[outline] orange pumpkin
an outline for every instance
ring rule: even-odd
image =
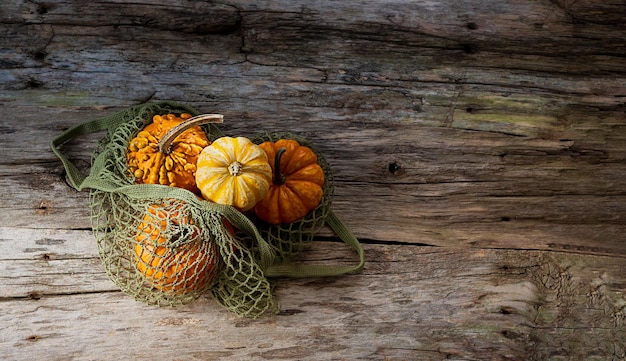
[[[136,232],[134,250],[136,258],[136,267],[156,289],[177,294],[183,294],[195,291],[201,291],[211,284],[218,271],[218,249],[216,243],[202,238],[200,229],[196,226],[188,214],[180,211],[181,205],[150,205]],[[174,247],[170,244],[180,237],[188,241]],[[166,230],[170,232],[170,239],[165,236]]]
[[[291,223],[305,216],[320,204],[323,194],[323,187],[325,179],[323,170],[318,163],[317,156],[310,148],[300,145],[296,140],[281,139],[275,142],[265,142],[259,145],[267,154],[273,173],[272,184],[266,196],[255,205],[255,212],[260,219],[271,224]]]
[[[170,130],[192,116],[183,112],[179,117],[173,114],[155,115],[152,122],[139,132],[129,143],[127,159],[130,172],[135,178],[135,183],[150,184],[160,184],[178,187],[190,190],[194,193],[198,191],[195,180],[196,165],[198,156],[204,147],[208,146],[210,143],[204,131],[198,125],[188,128],[174,139],[169,153],[162,153],[159,148],[159,142]]]

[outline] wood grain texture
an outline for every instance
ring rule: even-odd
[[[622,1],[356,1],[163,1],[8,1],[0,4],[0,145],[0,173],[4,192],[0,200],[0,298],[2,302],[0,355],[12,360],[72,360],[152,358],[171,360],[264,359],[331,360],[626,360],[626,218],[626,3]],[[66,184],[63,167],[50,150],[50,140],[70,126],[141,103],[162,100],[182,101],[205,113],[224,113],[226,134],[250,136],[260,131],[292,131],[312,139],[335,171],[334,211],[366,246],[366,268],[362,274],[327,279],[279,280],[277,288],[283,311],[276,317],[249,321],[229,314],[207,298],[182,308],[164,309],[145,306],[120,293],[101,268],[90,227],[87,193],[78,193]],[[303,260],[333,264],[353,261],[354,257],[325,229]],[[101,133],[67,143],[64,149],[84,173],[89,171],[91,153]]]
[[[84,231],[41,230],[22,237],[23,245],[11,254],[22,255],[22,261],[2,259],[0,265],[14,267],[22,272],[2,276],[20,286],[2,298],[6,311],[0,319],[7,328],[2,340],[8,358],[18,360],[46,352],[48,359],[112,359],[158,355],[163,359],[299,359],[308,360],[331,359],[480,359],[501,360],[518,359],[541,360],[571,355],[591,357],[623,356],[626,319],[623,308],[623,259],[553,252],[405,246],[366,245],[367,264],[363,274],[318,280],[280,280],[277,291],[282,308],[281,314],[272,318],[253,320],[242,319],[227,313],[209,299],[201,299],[191,305],[175,308],[157,308],[141,304],[120,293],[93,261],[97,256],[93,239]],[[337,264],[352,259],[350,253],[335,242],[314,242],[306,256],[307,262]],[[0,238],[19,237],[21,230],[1,228]],[[37,283],[33,281],[33,271],[22,264],[38,269]],[[4,252],[10,245],[4,240],[1,245]],[[47,277],[56,271],[61,277]]]

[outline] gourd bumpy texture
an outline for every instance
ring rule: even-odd
[[[136,183],[153,184],[159,184],[184,188],[193,192],[197,191],[195,177],[197,157],[204,148],[210,144],[204,132],[198,125],[188,129],[174,139],[171,152],[167,154],[161,153],[158,146],[159,141],[170,129],[192,116],[186,112],[178,116],[170,113],[163,115],[155,115],[152,122],[140,131],[129,143],[127,158],[129,170],[136,179]]]

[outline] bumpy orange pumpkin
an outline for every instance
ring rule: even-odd
[[[170,130],[185,120],[191,118],[190,114],[183,113],[179,117],[173,114],[155,115],[152,122],[142,130],[130,141],[127,156],[129,169],[135,178],[135,183],[168,185],[187,189],[193,192],[198,192],[195,180],[197,158],[203,148],[210,144],[204,131],[198,125],[187,129],[175,138],[171,147],[171,151],[167,154],[160,152],[158,144],[162,137]]]
[[[259,145],[266,153],[273,171],[273,181],[267,194],[255,207],[255,212],[259,218],[271,224],[291,223],[305,216],[319,205],[323,195],[323,187],[325,178],[323,170],[318,163],[316,154],[309,148],[301,145],[295,140],[282,139],[275,142],[266,142]]]
[[[136,232],[134,250],[136,258],[136,267],[154,287],[160,290],[177,294],[182,294],[202,290],[211,284],[218,271],[218,249],[216,243],[202,238],[200,229],[194,225],[188,214],[180,211],[181,205],[150,205]],[[174,247],[170,244],[181,237],[190,241]],[[169,231],[170,239],[165,236],[165,231]]]

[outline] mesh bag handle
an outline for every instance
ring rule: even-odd
[[[359,260],[358,264],[351,266],[326,266],[320,265],[302,264],[287,262],[280,264],[276,264],[269,267],[266,272],[267,277],[290,277],[295,278],[318,277],[338,276],[343,274],[356,272],[362,270],[364,266],[364,252],[362,247],[358,240],[346,226],[341,221],[333,211],[329,210],[326,220],[327,225],[334,231],[345,244],[357,253]]]

